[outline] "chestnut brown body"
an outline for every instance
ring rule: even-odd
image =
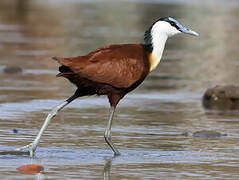
[[[80,56],[68,58],[55,58],[62,66],[58,67],[60,72],[57,76],[62,76],[66,78],[71,82],[77,86],[77,93],[78,97],[83,96],[98,94],[96,95],[107,95],[109,99],[111,106],[116,107],[120,99],[124,97],[124,95],[136,88],[145,78],[149,72],[149,63],[148,59],[149,53],[142,45],[138,44],[123,44],[119,45],[113,45],[102,47],[84,56]]]

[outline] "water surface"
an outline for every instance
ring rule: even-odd
[[[239,153],[239,130],[238,111],[213,111],[205,110],[201,104],[201,97],[206,88],[221,84],[239,84],[238,78],[239,54],[238,50],[239,32],[239,3],[235,1],[207,1],[203,3],[196,1],[120,1],[116,2],[106,1],[65,1],[1,0],[0,5],[0,156],[0,178],[5,179],[182,179],[238,179]],[[103,136],[107,121],[109,104],[105,97],[93,97],[78,99],[65,108],[51,123],[44,135],[37,151],[36,158],[32,159],[25,154],[11,153],[15,148],[28,144],[33,140],[49,111],[74,93],[75,87],[66,80],[56,77],[58,65],[55,61],[51,60],[51,56],[71,56],[82,55],[100,46],[117,43],[142,43],[143,33],[156,18],[171,15],[187,26],[200,33],[199,38],[183,35],[179,35],[168,40],[161,64],[145,81],[141,86],[122,100],[118,107],[112,130],[112,138],[122,155],[115,158],[104,141]],[[22,175],[15,169],[19,166],[32,163],[44,166],[45,170],[43,174],[37,175]],[[191,136],[194,132],[204,130],[215,131],[228,135],[214,138],[197,137]],[[5,74],[3,69],[15,66],[22,68],[22,72],[15,74]]]

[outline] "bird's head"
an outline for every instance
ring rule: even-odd
[[[195,36],[199,36],[200,35],[196,32],[185,27],[178,22],[178,21],[171,17],[163,17],[165,18],[161,18],[154,22],[151,26],[145,33],[144,40],[146,45],[151,45],[160,40],[163,38],[167,38],[180,33],[183,33]]]
[[[176,20],[173,18],[169,17],[159,18],[156,22],[155,21],[151,27],[151,34],[154,33],[158,33],[165,34],[169,37],[170,37],[177,34],[182,33],[188,34],[196,36],[200,35],[198,33],[187,28],[182,25]]]

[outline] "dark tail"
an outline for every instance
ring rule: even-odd
[[[60,73],[55,76],[59,77],[61,76],[66,77],[67,75],[71,75],[75,73],[68,67],[63,65],[59,67],[59,69]]]

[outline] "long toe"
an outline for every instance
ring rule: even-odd
[[[25,150],[29,151],[30,157],[34,157],[34,155],[36,148],[34,145],[34,143],[31,143],[27,145],[16,149],[16,151],[21,151]]]
[[[16,151],[24,151],[22,150],[28,149],[29,145],[27,145],[16,149]]]

